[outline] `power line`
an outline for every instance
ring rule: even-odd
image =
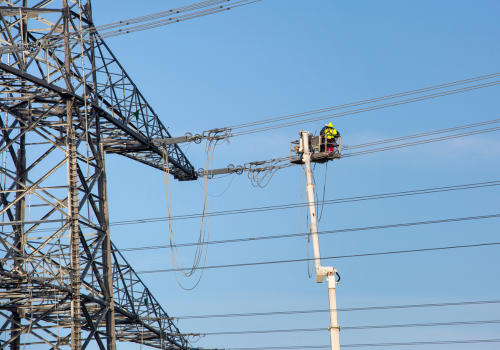
[[[134,18],[83,29],[77,29],[69,32],[71,44],[80,43],[87,43],[91,40],[83,37],[89,35],[94,35],[101,39],[132,33],[164,26],[229,10],[261,1],[262,0],[236,0],[231,3],[227,3],[233,0],[210,0],[190,5]],[[46,35],[36,41],[21,45],[12,45],[3,47],[0,53],[6,54],[40,48],[56,50],[65,45],[59,41],[63,39],[61,35]]]
[[[353,202],[377,199],[382,199],[398,197],[415,195],[436,193],[478,188],[496,186],[500,185],[500,181],[490,181],[486,182],[468,184],[433,188],[387,193],[354,197],[350,197],[338,199],[326,200],[325,199],[324,204],[335,204]],[[267,211],[298,208],[301,207],[307,207],[309,202],[297,203],[281,205],[258,207],[242,209],[214,212],[210,216],[220,216]],[[150,222],[159,222],[168,220],[168,217],[162,217],[158,218],[115,222],[109,225],[114,226]],[[186,215],[172,216],[172,220],[188,219],[201,217],[202,214],[190,214]]]
[[[298,120],[296,121],[247,130],[234,133],[232,136],[239,136],[281,128],[301,124],[307,122],[317,121],[366,112],[410,103],[422,101],[426,100],[455,94],[498,85],[500,84],[500,80],[490,82],[442,92],[412,98],[404,100],[386,103],[344,112],[331,114],[322,116]]]
[[[468,217],[434,220],[415,222],[383,225],[355,228],[340,229],[336,230],[321,231],[317,234],[325,234],[340,233],[373,230],[414,226],[435,224],[446,223],[459,222],[473,220],[496,218],[500,217],[500,214],[494,214],[490,215]],[[241,238],[215,241],[208,242],[207,244],[220,244],[233,243],[246,242],[260,240],[282,239],[287,238],[303,237],[303,235],[299,233],[293,234],[265,236]],[[128,248],[121,248],[117,250],[122,252],[170,248],[170,245],[160,245],[156,246],[151,246]],[[186,247],[199,245],[199,242],[193,242],[191,243],[177,244],[176,247]]]
[[[500,242],[495,242],[491,243],[487,243],[467,245],[428,248],[409,250],[405,250],[385,252],[369,253],[327,257],[322,257],[323,260],[333,259],[352,258],[374,256],[391,255],[396,254],[420,252],[431,251],[440,251],[445,250],[466,248],[483,247],[500,245]],[[291,263],[316,260],[313,258],[299,259],[285,260],[261,262],[247,263],[225,265],[205,266],[204,269],[215,269],[224,268],[241,267],[265,265],[269,265],[287,263]],[[177,271],[174,269],[163,269],[159,270],[146,270],[137,272],[137,274],[162,273],[172,272]]]
[[[293,163],[289,163],[290,155],[279,158],[274,158],[269,160],[246,163],[242,166],[233,167],[233,171],[239,174],[235,169],[240,169],[241,173],[247,171],[249,179],[260,178],[262,182],[269,174],[269,179],[279,170],[298,165]],[[383,151],[415,146],[430,143],[471,136],[489,132],[499,131],[500,127],[491,127],[482,129],[465,132],[460,133],[404,143],[354,152],[343,153],[342,158],[374,153]],[[449,128],[393,138],[389,139],[376,141],[357,145],[347,146],[342,146],[343,150],[348,150],[360,148],[377,146],[389,143],[397,142],[445,133],[499,123],[500,119],[497,119],[465,125],[457,126]],[[219,170],[226,170],[230,176],[229,168]],[[206,173],[209,174],[211,170],[207,170]]]
[[[413,135],[406,136],[384,140],[376,141],[372,143],[349,146],[352,148],[365,147],[374,144],[379,144],[398,141],[399,140],[418,137],[422,137],[427,135],[452,131],[460,129],[475,127],[495,123],[500,121],[500,119],[495,120],[491,120],[478,123],[470,124]],[[447,136],[437,139],[433,139],[415,142],[408,144],[397,145],[376,149],[344,154],[343,157],[347,157],[371,153],[415,145],[429,142],[440,141],[444,139],[466,136],[473,134],[471,133],[465,133],[467,134],[462,134]],[[261,210],[264,211],[282,209],[286,209],[294,207],[299,207],[302,205],[293,204],[289,205],[243,209],[234,211],[216,212],[209,214],[214,216],[236,214],[247,212],[253,212]],[[143,219],[113,222],[109,224],[109,226],[134,224],[165,221],[168,220],[168,217],[161,217],[159,218]],[[202,216],[202,214],[188,214],[190,215],[176,216],[172,217],[172,220],[198,218]],[[30,232],[39,232],[50,231],[54,228],[47,228],[45,229],[37,229]],[[490,129],[472,131],[474,133],[479,133],[498,130],[498,128],[493,128],[496,130],[488,130]],[[289,157],[282,157],[271,161],[285,161],[289,159]],[[290,165],[278,166],[275,168],[283,168]],[[335,204],[334,202],[324,201],[327,204]],[[301,206],[308,206],[309,203],[305,203]],[[370,199],[371,195],[365,199]]]
[[[230,9],[230,6],[250,1],[244,0],[234,2],[228,5],[231,0],[209,0],[181,7],[155,13],[126,20],[96,26],[85,30],[85,34],[99,32],[104,33],[100,35],[110,36],[116,33],[118,35],[144,28],[151,26],[165,25],[173,23],[205,14],[209,14]],[[130,27],[134,24],[155,20],[163,17],[167,17],[169,18],[159,21],[146,23],[138,26]],[[129,28],[128,30],[118,29],[115,28],[125,27]],[[185,13],[189,11],[189,14],[180,15],[181,13]],[[215,7],[203,10],[202,9],[213,6]],[[197,12],[190,12],[195,10],[202,10]],[[75,31],[73,33],[77,33],[80,31]]]
[[[442,89],[484,80],[495,78],[500,76],[500,72],[490,74],[457,81],[428,87],[384,96],[355,102],[353,103],[344,104],[306,112],[299,113],[280,117],[265,119],[258,121],[235,125],[228,127],[231,129],[237,129],[284,120],[293,119],[309,115],[327,112],[335,110],[367,104],[416,94]]]
[[[342,327],[343,330],[358,330],[375,329],[398,328],[426,327],[445,326],[457,326],[466,325],[489,324],[496,324],[500,323],[500,320],[486,320],[484,321],[462,321],[450,322],[432,323],[410,324],[381,325],[358,326],[348,327]]]
[[[489,132],[499,131],[500,127],[493,127],[491,128],[487,128],[473,131],[466,133],[462,133],[458,134],[439,137],[425,140],[415,141],[408,143],[401,144],[366,150],[344,154],[342,157],[349,157],[378,152],[383,151],[390,150],[407,147],[415,146],[424,144],[436,142],[458,138],[476,135]]]
[[[390,150],[421,145],[436,142],[481,134],[491,132],[500,131],[500,127],[493,127],[473,131],[465,133],[461,133],[418,141],[416,141],[378,148],[369,149],[356,152],[343,153],[342,158],[357,156]],[[288,163],[290,157],[284,157],[258,162],[261,164],[266,164],[258,169],[257,175],[263,172],[272,172],[273,175],[278,170],[298,165],[293,163]],[[383,140],[372,143],[374,144],[381,144],[395,142],[396,139],[390,139],[388,140]],[[402,140],[419,137],[423,137],[426,135],[420,134],[398,138]],[[243,170],[249,173],[257,170],[244,167]],[[348,149],[357,148],[359,145],[354,145]],[[369,147],[368,145],[362,145],[358,147]],[[445,131],[439,131],[440,133],[445,132],[449,132],[449,130]],[[281,162],[287,162],[284,164],[277,164]],[[472,128],[476,126],[468,126]],[[247,163],[246,165],[251,163]]]
[[[438,307],[459,306],[486,305],[499,304],[500,300],[485,300],[481,301],[454,302],[442,303],[413,304],[401,305],[379,306],[374,306],[350,308],[337,308],[336,312],[346,312],[369,311],[387,310],[400,309],[419,308]],[[254,313],[243,313],[221,314],[186,316],[174,317],[177,319],[193,319],[216,318],[248,317],[265,316],[287,315],[296,314],[324,313],[332,311],[328,309],[318,309],[314,310],[303,310],[281,311]]]
[[[500,185],[500,180],[498,181],[493,181],[467,184],[441,187],[386,193],[374,195],[369,195],[328,200],[323,201],[325,205],[346,203],[370,200],[393,198],[416,195],[438,193],[487,187],[497,186]],[[209,214],[205,214],[206,217],[211,216],[221,216],[252,213],[258,212],[299,208],[308,206],[310,202],[296,203],[280,205],[248,208],[215,212]],[[159,218],[139,219],[123,221],[117,221],[109,223],[109,226],[115,226],[139,224],[151,223],[167,221],[169,217],[157,217]],[[192,214],[172,216],[170,220],[180,220],[201,218],[203,214]],[[55,228],[47,228],[43,229],[37,229],[30,232],[41,232],[53,230]],[[0,223],[2,225],[12,225],[13,221],[6,223]]]
[[[437,130],[416,134],[383,140],[366,143],[351,146],[343,145],[342,148],[345,149],[351,149],[369,147],[387,143],[396,142],[415,138],[424,137],[437,134],[455,131],[461,130],[487,125],[499,123],[500,119],[491,120],[477,123],[476,123],[459,126],[443,129]]]
[[[384,329],[399,328],[433,327],[448,326],[478,325],[489,324],[496,324],[500,323],[500,320],[486,320],[484,321],[464,321],[452,322],[432,323],[410,324],[381,325],[357,326],[342,326],[342,331],[357,330]],[[204,335],[236,335],[257,334],[280,333],[310,332],[328,331],[328,328],[323,327],[321,328],[310,328],[288,329],[273,330],[243,331],[212,332],[204,333]]]
[[[271,130],[286,127],[300,124],[305,122],[309,122],[344,116],[375,110],[391,107],[414,102],[417,102],[434,98],[446,96],[458,93],[470,91],[474,90],[499,85],[500,81],[495,81],[487,83],[468,87],[437,93],[431,94],[400,101],[392,102],[359,109],[335,114],[331,114],[312,118],[304,119],[292,122],[275,125],[238,132],[233,134],[233,136],[239,136],[259,132]]]
[[[439,341],[417,342],[393,343],[378,343],[356,344],[348,344],[342,345],[342,348],[353,347],[376,347],[399,346],[426,345],[437,345],[460,344],[465,344],[488,343],[495,343],[500,342],[500,339],[483,339],[481,340],[459,340]],[[232,348],[229,350],[273,350],[284,349],[282,350],[291,349],[329,349],[331,345],[308,345],[306,346],[295,346],[273,347],[262,347],[252,348],[248,347],[240,348]]]
[[[257,186],[262,187],[259,183],[268,177],[267,184],[274,175],[276,171],[298,165],[293,163],[289,163],[290,157],[289,156],[262,161],[246,163],[242,166],[235,167],[231,165],[233,169],[240,169],[241,172],[246,171],[254,186],[254,178],[261,179],[257,181]],[[343,158],[367,154],[396,149],[414,146],[464,137],[476,135],[489,132],[499,131],[500,127],[493,127],[478,130],[433,138],[394,145],[347,153],[343,153]],[[353,149],[373,146],[396,142],[439,134],[493,124],[500,122],[500,119],[486,121],[427,132],[394,138],[385,140],[381,140],[363,144],[350,146],[343,146],[344,149]],[[228,169],[218,169],[229,172],[228,177],[231,173]],[[209,169],[206,174],[210,173]]]
[[[133,26],[126,29],[110,30],[111,29],[125,25],[132,24],[132,20],[115,22],[115,24],[100,26],[96,28],[99,30],[104,27],[107,31],[102,34],[96,34],[102,38],[106,38],[155,28],[195,18],[217,13],[261,1],[262,0],[241,0],[229,5],[223,5],[182,15]],[[147,16],[141,21],[148,21],[157,18],[172,15],[172,11],[176,10],[170,10]],[[218,4],[225,3],[232,0],[221,0],[217,1],[206,1],[199,4],[210,3]],[[213,6],[212,4],[202,7]]]

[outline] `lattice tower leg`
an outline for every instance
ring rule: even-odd
[[[68,101],[68,132],[67,143],[68,175],[69,191],[68,190],[69,199],[70,238],[71,260],[71,290],[72,294],[71,301],[71,316],[72,320],[71,335],[71,346],[72,350],[81,350],[81,306],[80,283],[80,252],[79,223],[78,218],[79,210],[78,187],[78,176],[76,148],[75,131],[71,124],[71,101]]]
[[[102,172],[99,185],[100,209],[104,223],[103,227],[105,228],[106,235],[104,240],[103,251],[104,281],[107,294],[106,298],[109,306],[109,310],[106,315],[106,332],[108,335],[107,350],[116,350],[115,312],[114,310],[113,287],[113,271],[112,248],[110,237],[107,188],[105,157],[105,153],[104,148],[101,143],[100,151],[102,164],[101,165]]]
[[[16,188],[19,191],[16,197],[20,198],[15,207],[15,220],[18,222],[24,222],[25,218],[25,196],[21,193],[26,183],[26,161],[25,136],[21,136],[19,144],[19,149],[17,153],[16,176],[17,183]],[[14,241],[15,253],[20,259],[15,259],[15,267],[20,274],[24,274],[23,267],[24,259],[23,261],[24,243],[24,224],[15,225],[16,234],[15,232],[15,243]],[[23,310],[19,309],[12,313],[11,332],[11,338],[15,338],[21,325],[22,315]],[[20,337],[17,337],[10,345],[10,350],[20,350]]]

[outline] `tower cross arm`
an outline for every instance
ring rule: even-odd
[[[154,138],[149,137],[131,124],[126,122],[123,118],[119,118],[116,113],[110,113],[108,109],[103,108],[93,101],[87,103],[87,107],[100,114],[110,125],[113,132],[108,134],[113,136],[101,140],[105,146],[106,153],[113,153],[122,155],[153,167],[160,170],[164,170],[164,165],[162,161],[165,148],[161,148],[154,142]],[[17,77],[20,81],[29,82],[35,86],[42,87],[47,91],[57,93],[63,99],[72,99],[77,107],[83,109],[86,102],[82,96],[50,83],[33,75],[20,70],[4,63],[0,63],[0,70]],[[177,178],[181,180],[189,180],[196,179],[196,173],[194,168],[176,144],[167,146],[168,158],[172,174]],[[156,115],[156,123],[159,130],[155,133],[164,137],[171,136]]]

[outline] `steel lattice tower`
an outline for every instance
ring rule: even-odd
[[[84,4],[69,0],[41,0],[29,5],[27,0],[0,3],[0,93],[1,122],[0,163],[1,232],[0,238],[0,349],[18,350],[26,345],[34,345],[38,348],[59,349],[68,346],[76,350],[94,343],[102,350],[116,350],[116,341],[130,341],[164,349],[188,349],[188,342],[121,254],[116,249],[110,239],[105,160],[105,153],[116,153],[164,171],[163,152],[167,152],[171,173],[179,180],[196,179],[194,168],[175,144],[160,148],[153,143],[154,139],[170,138],[168,131],[102,39],[95,31],[87,31],[93,27],[90,0]]]

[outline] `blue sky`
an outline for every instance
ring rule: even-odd
[[[500,3],[496,1],[426,0],[414,1],[263,0],[259,3],[165,27],[108,39],[108,44],[173,136],[338,105],[497,72],[499,68]],[[339,308],[500,299],[497,246],[422,253],[330,260],[343,276],[337,292]],[[497,132],[345,159],[329,164],[325,198],[331,199],[498,180],[500,148]],[[328,308],[327,286],[307,277],[307,263],[207,270],[197,288],[188,292],[179,287],[173,273],[144,274],[140,276],[171,316],[320,309]],[[500,105],[498,86],[461,94],[334,119],[347,145],[417,133],[499,118]],[[325,206],[319,231],[440,219],[499,213],[498,187]],[[326,235],[320,236],[322,256],[330,256],[494,242],[499,241],[498,218],[465,222]],[[111,221],[167,216],[162,172],[113,154],[107,158]],[[279,171],[265,189],[254,188],[245,175],[235,177],[224,195],[214,198],[213,211],[296,203],[300,200],[301,170],[297,167]],[[500,308],[493,305],[339,313],[340,326],[489,320],[498,319]],[[232,139],[230,145],[217,146],[214,162],[216,168],[286,155],[290,141],[297,139],[298,129],[318,131],[324,122],[320,121]],[[499,338],[499,325],[467,326],[351,331],[341,331],[342,344],[481,339]],[[212,218],[210,240],[214,240],[298,233],[299,211],[293,209]],[[307,258],[307,243],[302,237],[209,246],[207,265],[214,265]],[[328,327],[327,313],[312,314],[222,319],[183,320],[178,324],[183,333]],[[329,344],[327,330],[316,332],[204,337],[195,346],[218,348]],[[192,3],[188,1],[142,1],[109,1],[92,3],[95,24],[105,24]],[[168,230],[166,222],[116,227],[112,231],[112,239],[119,248],[168,244]],[[203,193],[198,182],[173,182],[172,187],[173,215],[201,213]],[[169,249],[123,253],[136,271],[172,268]],[[174,234],[179,244],[198,240],[199,220],[174,221]],[[186,154],[197,169],[203,166],[204,146],[192,144]],[[232,178],[214,180],[214,194],[224,191]],[[194,253],[191,248],[180,248],[187,266]],[[317,167],[317,182],[322,187],[325,167]],[[476,344],[473,349],[497,349],[496,344]],[[198,278],[182,279],[183,285],[192,286]],[[121,349],[138,349],[140,345],[120,344]],[[470,345],[447,345],[456,349],[470,349]]]

